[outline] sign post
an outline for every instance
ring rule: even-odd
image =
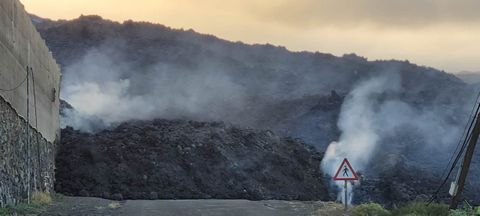
[[[345,215],[348,215],[348,181],[352,181],[360,179],[358,177],[358,176],[347,159],[348,158],[344,158],[335,175],[333,178],[336,181],[344,181],[344,199],[345,211]]]
[[[344,212],[345,210],[345,215],[348,215],[348,192],[347,187],[348,189],[347,180],[344,180],[344,199],[345,197],[344,203],[345,207]]]

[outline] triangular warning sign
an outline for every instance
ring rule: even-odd
[[[338,169],[333,179],[337,181],[338,180],[357,180],[359,179],[356,173],[352,167],[347,159],[345,158]]]

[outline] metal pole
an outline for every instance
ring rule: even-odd
[[[348,214],[348,195],[347,186],[348,188],[347,184],[347,180],[345,180],[344,185],[344,200],[345,210],[345,214],[343,215],[347,216]]]
[[[457,191],[453,197],[452,198],[450,205],[450,209],[456,209],[459,202],[461,202],[462,198],[462,194],[469,169],[470,165],[478,139],[478,138],[480,134],[480,115],[479,113],[476,117],[476,121],[473,129],[471,134],[467,149],[460,169],[461,169],[460,174],[458,180],[458,187]]]
[[[26,147],[27,153],[27,182],[28,180],[27,189],[27,201],[30,205],[31,197],[30,191],[31,189],[31,173],[30,168],[31,170],[30,163],[30,156],[31,158],[30,151],[30,116],[29,109],[30,105],[29,98],[29,68],[27,65],[27,78],[26,82],[27,86],[26,88],[27,92],[26,91],[27,96],[26,101],[27,102],[26,113],[27,125],[26,123],[27,141]]]

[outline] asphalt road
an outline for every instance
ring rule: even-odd
[[[238,200],[130,200],[118,202],[104,199],[85,197],[65,197],[53,203],[43,215],[64,216],[68,215],[95,216],[99,215],[132,216],[295,216],[342,215],[341,205],[328,202],[320,202],[312,201],[308,202],[294,201],[282,201],[272,200],[260,201]]]

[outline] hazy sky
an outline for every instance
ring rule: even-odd
[[[128,20],[147,21],[159,23],[176,28],[193,29],[199,32],[212,34],[225,39],[250,43],[268,43],[284,46],[291,50],[304,50],[325,52],[337,55],[354,52],[370,59],[407,59],[418,64],[431,66],[451,72],[466,70],[480,72],[480,0],[21,0],[28,11],[37,15],[53,19],[68,19],[77,18],[81,14],[87,15],[96,14],[109,19],[120,21]]]

